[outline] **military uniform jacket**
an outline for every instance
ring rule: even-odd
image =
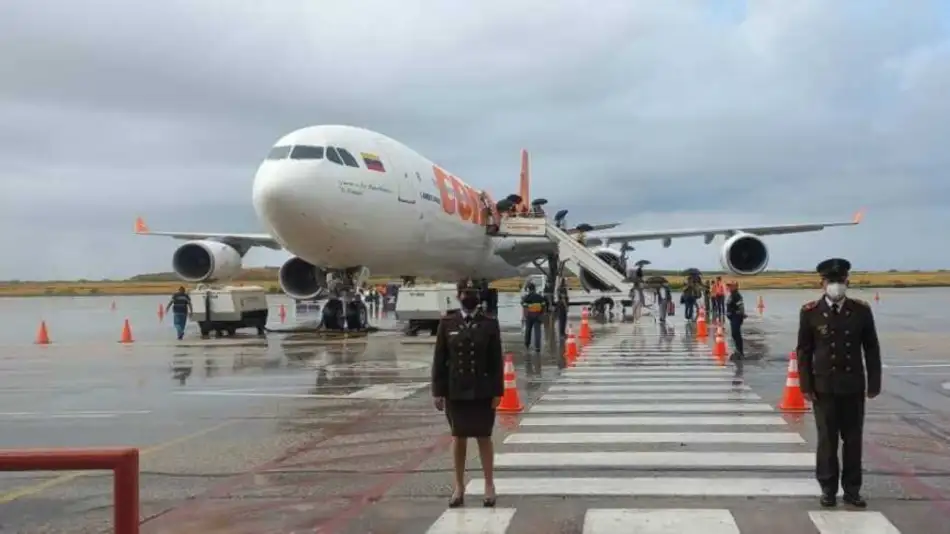
[[[455,312],[441,319],[437,332],[432,369],[432,396],[437,397],[444,397],[450,400],[470,400],[500,397],[504,394],[503,362],[500,327],[498,320],[480,313],[474,313],[467,321],[461,312]]]
[[[801,309],[797,348],[797,356],[800,374],[800,385],[803,393],[822,393],[843,395],[863,393],[879,393],[881,388],[882,372],[880,349],[871,307],[866,302],[849,298],[844,299],[837,315],[825,297],[805,304]]]

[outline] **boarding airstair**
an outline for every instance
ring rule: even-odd
[[[576,238],[557,226],[554,222],[542,217],[502,217],[497,231],[491,234],[500,237],[545,237],[557,244],[559,257],[566,267],[578,275],[581,267],[586,270],[605,283],[610,285],[619,292],[628,296],[634,285],[626,281],[625,275],[620,273],[598,257],[586,246]]]

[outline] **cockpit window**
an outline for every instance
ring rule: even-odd
[[[287,158],[291,151],[291,146],[274,146],[268,154],[266,158],[268,160],[279,160]]]
[[[326,152],[326,158],[332,162],[338,164],[342,165],[343,163],[339,155],[336,150],[332,147],[327,147]]]
[[[323,159],[324,155],[324,147],[320,146],[295,145],[290,155],[291,159],[302,160],[316,160]]]
[[[359,168],[359,165],[355,158],[346,150],[342,148],[337,147],[336,149],[343,161],[345,165],[352,167]]]

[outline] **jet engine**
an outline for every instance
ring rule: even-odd
[[[766,269],[769,259],[769,254],[766,244],[758,236],[740,232],[727,239],[724,244],[720,256],[720,261],[723,268],[737,275],[757,275]]]
[[[205,282],[229,280],[235,277],[240,272],[242,265],[242,255],[234,248],[224,243],[207,240],[189,241],[181,246],[173,253],[172,264],[174,272],[182,279],[188,282]]]
[[[298,257],[293,257],[286,261],[279,270],[278,281],[283,292],[295,300],[306,300],[315,299],[323,295],[327,288],[327,272]]]
[[[622,258],[622,253],[618,250],[608,247],[600,247],[592,250],[595,255],[613,268],[622,275],[626,276]],[[610,289],[610,285],[603,282],[592,273],[582,268],[579,277],[580,285],[588,291],[606,291]]]

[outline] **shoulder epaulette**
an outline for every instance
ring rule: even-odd
[[[807,302],[802,306],[801,310],[804,311],[809,311],[816,308],[818,305],[819,301],[818,300],[815,300]]]
[[[867,301],[860,299],[854,298],[850,298],[852,301],[862,306],[866,307],[870,307],[870,305]]]

